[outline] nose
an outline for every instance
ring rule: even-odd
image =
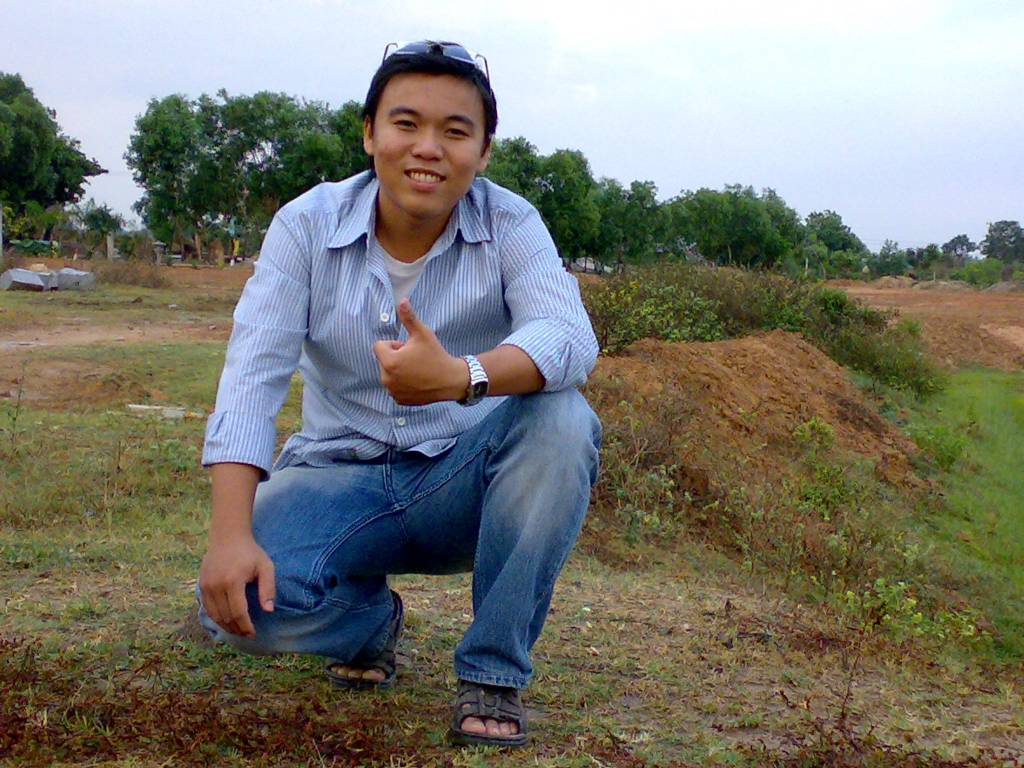
[[[434,160],[441,159],[443,152],[441,144],[435,131],[431,129],[425,129],[420,131],[414,144],[412,150],[413,155],[418,158]]]

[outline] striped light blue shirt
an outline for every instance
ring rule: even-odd
[[[323,183],[281,208],[268,229],[256,267],[237,305],[215,409],[207,424],[203,463],[239,462],[270,471],[276,439],[275,419],[287,395],[291,375],[298,368],[303,379],[302,430],[288,439],[274,468],[300,464],[324,467],[339,459],[369,459],[393,448],[435,456],[452,447],[457,436],[483,419],[504,398],[492,397],[470,408],[446,401],[423,406],[399,406],[382,385],[373,346],[375,341],[408,338],[398,318],[390,282],[374,227],[378,181],[368,172],[337,183]],[[426,256],[427,263],[410,296],[413,307],[451,355],[478,354],[502,344],[516,345],[530,356],[545,379],[545,391],[581,386],[595,363],[598,347],[575,279],[564,271],[553,242],[536,210],[524,199],[485,179],[477,179],[455,208],[447,226]]]

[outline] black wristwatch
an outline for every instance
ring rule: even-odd
[[[463,357],[469,367],[470,379],[466,392],[462,399],[456,401],[463,406],[470,406],[479,402],[488,395],[489,381],[485,370],[477,358],[471,354]]]

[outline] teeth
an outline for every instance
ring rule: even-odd
[[[410,177],[414,180],[420,182],[437,182],[441,180],[440,176],[433,174],[413,171],[409,173]]]

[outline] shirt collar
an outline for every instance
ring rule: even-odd
[[[369,235],[375,220],[375,207],[379,186],[379,180],[374,176],[359,193],[355,199],[351,208],[344,214],[328,244],[328,248],[340,248],[351,244],[362,236]],[[460,199],[453,213],[454,222],[449,222],[449,231],[452,224],[466,242],[478,243],[492,240],[490,226],[484,211],[484,195],[475,182],[467,194]]]
[[[479,183],[475,180],[467,194],[460,199],[455,212],[458,217],[458,226],[464,241],[476,243],[492,240],[488,217],[485,212],[485,196]]]
[[[326,246],[330,248],[340,248],[352,244],[361,236],[368,234],[372,225],[379,183],[374,176],[357,195],[348,211],[344,212],[336,230]]]

